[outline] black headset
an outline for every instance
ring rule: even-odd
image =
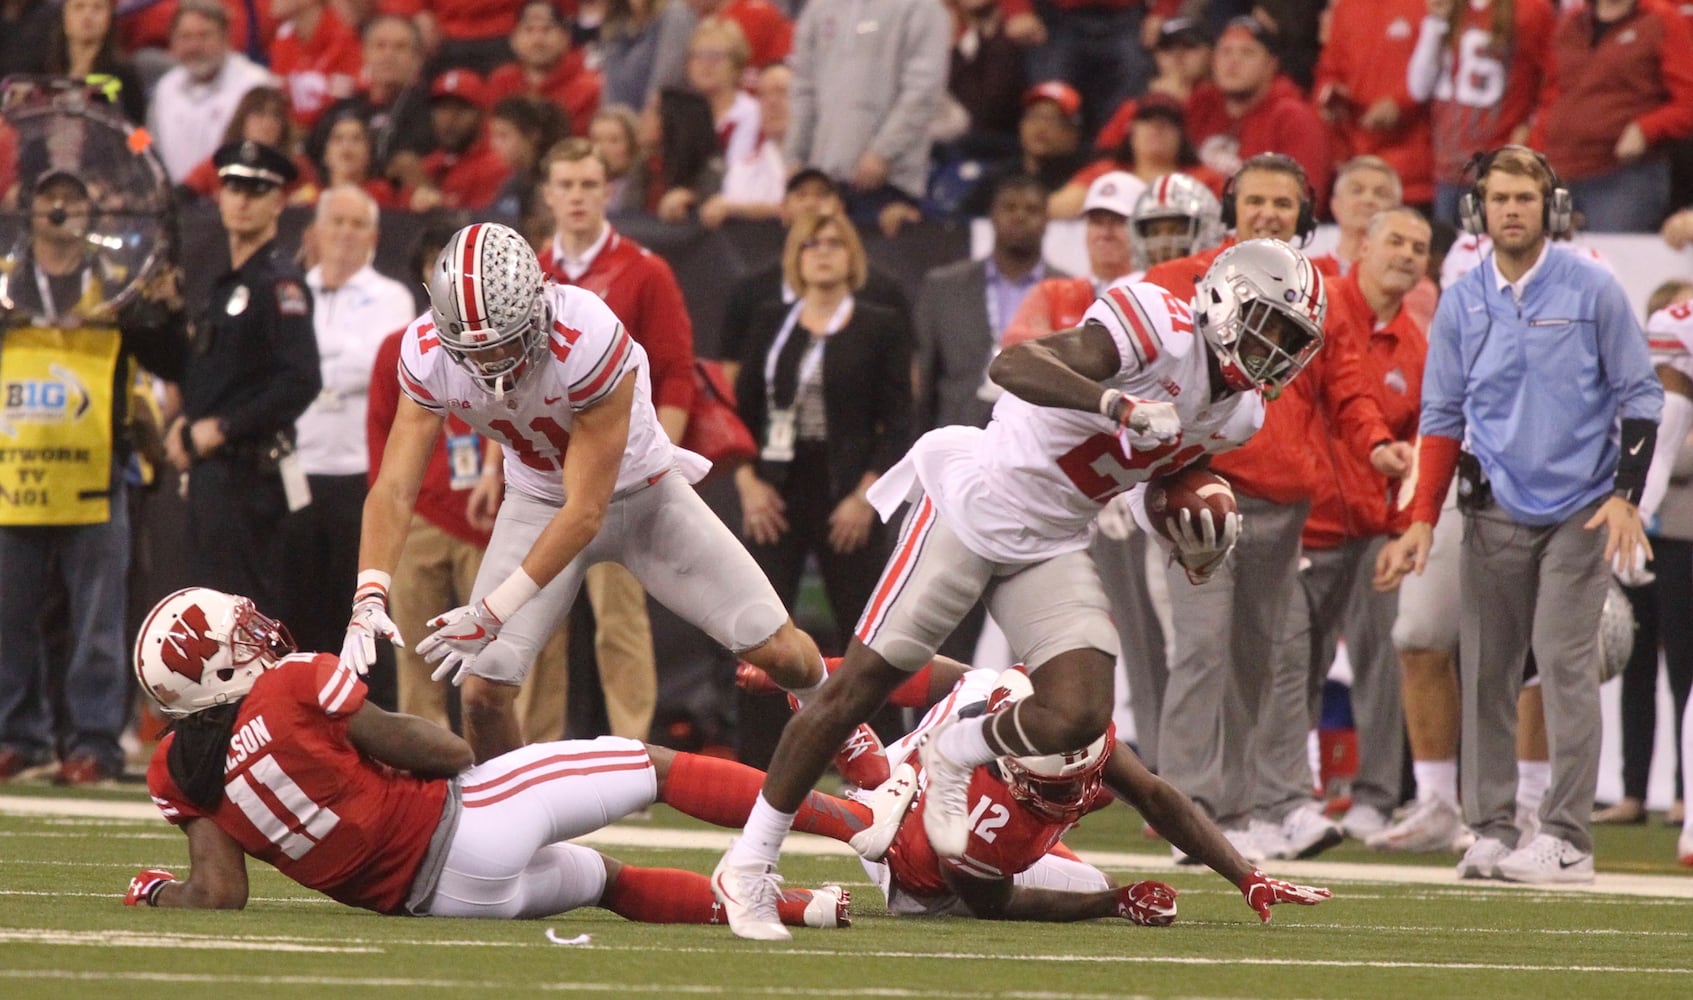
[[[1482,183],[1500,154],[1511,151],[1529,154],[1541,165],[1550,181],[1550,192],[1543,192],[1543,226],[1549,236],[1568,234],[1572,228],[1573,199],[1544,155],[1526,146],[1510,144],[1488,152],[1479,152],[1472,156],[1465,167],[1464,174],[1470,181],[1469,189],[1461,195],[1458,206],[1459,220],[1464,231],[1477,236],[1486,235],[1486,224]]]
[[[1301,189],[1301,199],[1296,225],[1295,236],[1299,238],[1301,247],[1308,242],[1316,227],[1314,215],[1315,192],[1302,165],[1289,155],[1277,153],[1261,153],[1246,159],[1234,175],[1227,180],[1222,191],[1220,222],[1225,231],[1234,230],[1237,224],[1236,191],[1238,177],[1250,170],[1261,170],[1286,174],[1295,177]]]

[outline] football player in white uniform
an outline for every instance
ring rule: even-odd
[[[923,765],[929,776],[925,829],[940,856],[959,858],[969,835],[966,787],[973,768],[1003,755],[1036,756],[1084,748],[1107,730],[1117,637],[1087,547],[1094,518],[1113,496],[1245,442],[1263,423],[1263,392],[1279,392],[1321,347],[1326,299],[1321,277],[1302,254],[1278,240],[1250,240],[1223,253],[1199,283],[1193,307],[1154,285],[1114,284],[1088,309],[1081,326],[1002,351],[989,373],[1006,390],[987,429],[948,426],[930,432],[871,489],[870,499],[884,517],[911,500],[901,538],[865,611],[836,679],[790,721],[744,832],[719,864],[712,883],[737,936],[777,940],[791,937],[776,918],[776,860],[796,810],[843,740],[913,671],[923,666],[973,603],[982,598],[1033,678],[1035,693],[1008,712],[941,728],[923,747]],[[1205,578],[1226,558],[1241,528],[1237,514],[1218,524],[1207,513],[1177,531],[1176,556],[1195,578]]]
[[[741,544],[691,488],[710,467],[704,458],[671,445],[652,406],[646,356],[606,305],[590,291],[545,283],[534,252],[514,230],[479,223],[456,232],[436,260],[429,283],[431,308],[404,333],[399,371],[403,392],[381,469],[364,506],[358,587],[341,660],[363,675],[374,657],[376,637],[402,642],[385,606],[390,572],[399,557],[417,489],[448,411],[503,447],[505,494],[469,603],[429,622],[436,630],[416,647],[427,659],[442,661],[433,678],[462,682],[465,734],[480,762],[522,745],[513,703],[542,642],[572,605],[587,565],[610,560],[626,566],[656,599],[791,690],[803,691],[823,679],[822,660],[813,640],[796,628],[770,584]]]

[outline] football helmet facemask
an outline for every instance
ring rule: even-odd
[[[536,255],[526,241],[510,227],[480,222],[457,231],[437,256],[427,285],[437,336],[448,355],[497,399],[514,388],[530,372],[538,369],[548,347],[549,318],[542,291],[544,280]]]
[[[1322,345],[1327,302],[1322,276],[1302,253],[1278,239],[1256,239],[1238,243],[1220,254],[1197,284],[1193,310],[1195,324],[1217,358],[1224,381],[1232,390],[1243,391],[1259,388],[1273,399],[1310,362]]]
[[[179,718],[246,696],[259,675],[296,650],[295,642],[284,625],[260,613],[251,599],[200,587],[179,590],[160,601],[149,614],[137,638],[133,656],[135,672],[140,685],[166,717]]]
[[[1221,206],[1214,194],[1201,182],[1189,175],[1173,172],[1155,179],[1137,199],[1131,219],[1133,265],[1137,271],[1210,248],[1221,242],[1223,231],[1220,221]],[[1146,232],[1152,224],[1167,220],[1186,222],[1185,231],[1153,235]]]

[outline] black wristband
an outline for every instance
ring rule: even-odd
[[[1653,455],[1658,427],[1655,421],[1636,418],[1624,418],[1621,422],[1620,451],[1613,484],[1613,494],[1637,506],[1641,498]]]
[[[191,422],[185,417],[180,426],[180,442],[187,456],[191,459],[198,457],[191,430]]]

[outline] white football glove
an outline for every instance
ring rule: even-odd
[[[1119,427],[1118,435],[1125,448],[1137,447],[1143,449],[1161,444],[1167,444],[1179,438],[1182,430],[1180,417],[1173,403],[1137,399],[1112,388],[1102,396],[1100,408],[1103,415],[1117,423]]]
[[[418,644],[417,651],[427,662],[442,661],[430,676],[434,682],[449,678],[454,686],[460,686],[470,666],[480,652],[496,638],[503,623],[487,607],[484,601],[479,600],[470,605],[457,608],[431,619],[426,626],[437,630]]]
[[[340,663],[360,676],[367,675],[376,658],[376,638],[380,637],[392,642],[396,647],[405,648],[405,643],[388,613],[385,598],[369,597],[355,603],[340,655]]]
[[[1201,511],[1196,519],[1192,510],[1183,508],[1171,529],[1177,557],[1193,585],[1205,583],[1223,563],[1238,540],[1242,524],[1241,514],[1232,511],[1224,517],[1221,533],[1217,528],[1215,514],[1209,509]]]

